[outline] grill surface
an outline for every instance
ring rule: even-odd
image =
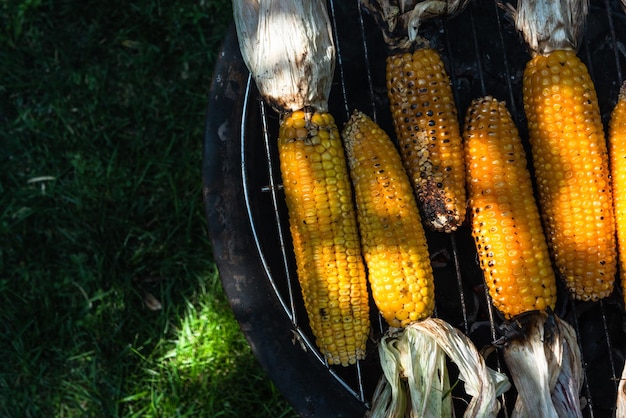
[[[375,344],[385,328],[372,303],[372,337],[368,344],[368,357],[356,366],[328,368],[317,350],[307,322],[296,277],[276,151],[278,116],[262,102],[239,54],[235,35],[233,29],[225,39],[210,92],[204,143],[203,168],[204,197],[214,256],[233,310],[257,357],[281,391],[302,416],[362,417],[368,406],[376,383],[381,374]],[[523,139],[527,138],[521,95],[522,72],[529,57],[519,36],[494,1],[474,0],[463,13],[449,21],[437,20],[425,24],[424,30],[433,47],[440,51],[449,71],[461,118],[472,99],[487,94],[506,101]],[[389,133],[393,133],[385,87],[385,50],[380,33],[373,20],[359,8],[357,0],[329,2],[338,56],[335,79],[330,99],[330,109],[341,128],[354,108],[358,108],[371,116]],[[490,308],[469,230],[466,225],[453,235],[427,232],[436,278],[436,315],[461,329],[481,348],[494,341],[500,317]],[[617,285],[615,294],[600,303],[572,302],[562,288],[556,312],[575,326],[581,346],[585,371],[585,383],[582,394],[586,401],[585,416],[598,417],[612,416],[618,379],[624,362],[623,302]],[[623,79],[622,69],[626,67],[626,17],[618,0],[592,0],[586,31],[579,53],[595,82],[605,127]],[[513,390],[503,400],[505,406],[502,416],[513,406]],[[460,391],[455,407],[461,412],[465,401]],[[504,367],[496,356],[491,356],[492,367]]]

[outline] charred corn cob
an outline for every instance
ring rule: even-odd
[[[613,194],[615,213],[618,248],[619,272],[623,295],[626,295],[626,83],[624,83],[620,90],[617,103],[611,115],[609,127],[609,148],[613,188]]]
[[[280,116],[278,145],[280,165],[298,276],[310,325],[320,352],[329,364],[351,365],[365,356],[365,344],[369,331],[369,312],[365,266],[362,258],[348,169],[341,140],[333,118],[328,112],[328,101],[335,65],[335,52],[330,22],[324,2],[319,0],[288,2],[277,0],[234,0],[233,5],[236,29],[242,56],[263,98]]]
[[[328,113],[308,114],[302,111],[296,111],[289,115],[280,126],[278,145],[281,171],[297,267],[297,272],[310,324],[321,352],[330,364],[348,365],[364,357],[366,339],[369,332],[369,313],[367,287],[364,264],[362,259],[349,175],[339,133],[332,116]]]
[[[595,88],[585,65],[576,55],[578,38],[585,21],[588,6],[586,0],[566,2],[551,2],[544,0],[521,0],[517,11],[513,12],[515,23],[524,36],[533,54],[524,71],[523,91],[524,107],[528,122],[529,136],[539,195],[539,203],[551,250],[560,276],[575,299],[594,301],[605,297],[612,292],[616,271],[616,249],[613,204],[608,162],[608,153]]]
[[[463,151],[458,116],[449,78],[439,52],[429,47],[428,41],[417,34],[420,19],[453,14],[465,7],[466,1],[422,1],[404,16],[392,7],[389,0],[365,1],[366,7],[373,12],[382,29],[389,51],[386,64],[386,85],[396,135],[403,162],[413,185],[425,225],[436,231],[451,232],[457,229],[465,219],[466,199]]]
[[[467,112],[464,131],[465,155],[467,163],[469,208],[472,228],[480,264],[494,305],[509,319],[524,312],[554,308],[556,297],[556,283],[537,205],[533,193],[533,188],[525,153],[518,131],[504,103],[489,96],[473,101]]]
[[[456,229],[465,219],[465,198],[464,166],[461,137],[457,113],[450,83],[444,64],[437,51],[430,48],[421,48],[411,53],[402,53],[393,55],[387,58],[387,88],[396,134],[405,166],[413,183],[427,225],[437,231],[450,232]]]
[[[425,234],[411,186],[397,150],[388,135],[371,119],[359,111],[355,111],[342,132],[354,190],[364,258],[367,266],[373,298],[380,312],[391,327],[405,327],[410,323],[431,316],[434,306],[434,282]]]

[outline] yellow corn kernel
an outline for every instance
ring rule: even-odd
[[[616,223],[616,232],[618,247],[618,256],[620,281],[625,299],[626,299],[626,83],[624,83],[620,90],[617,103],[611,115],[609,127],[609,146],[610,162],[613,186],[613,195]]]
[[[517,129],[504,103],[488,96],[473,101],[467,112],[464,133],[469,203],[472,231],[476,246],[480,265],[491,297],[495,306],[508,319],[527,311],[553,309],[556,301],[556,281],[537,205],[533,193],[532,182],[523,146]]]
[[[546,55],[537,55],[528,62],[524,73],[523,88],[524,107],[528,122],[529,134],[539,196],[539,204],[550,246],[559,275],[565,282],[572,296],[578,300],[598,300],[607,296],[612,292],[617,267],[614,215],[608,160],[608,153],[595,88],[586,67],[571,50],[557,50]]]
[[[366,262],[373,298],[382,316],[391,327],[405,327],[410,323],[431,316],[434,308],[434,282],[424,230],[411,185],[398,152],[388,135],[372,120],[361,112],[355,111],[342,132],[352,180],[354,187],[363,253]]]
[[[278,142],[280,165],[297,268],[297,273],[309,321],[319,349],[329,364],[340,364],[346,366],[364,358],[366,341],[370,330],[367,282],[364,263],[362,257],[349,175],[341,140],[333,118],[329,113],[310,113],[297,111],[288,115],[281,123]]]
[[[413,185],[424,222],[430,228],[437,231],[451,232],[457,229],[465,219],[466,203],[465,178],[462,143],[456,107],[452,93],[450,82],[443,63],[438,53],[431,48],[421,48],[412,53],[393,54],[387,58],[387,90],[396,133],[403,162]]]

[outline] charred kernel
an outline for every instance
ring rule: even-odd
[[[431,317],[434,307],[434,283],[424,229],[408,176],[402,163],[400,155],[388,135],[363,113],[356,111],[347,122],[342,134],[354,189],[363,251],[374,301],[382,316],[391,327],[404,327],[414,321]]]
[[[543,233],[537,205],[533,193],[533,187],[522,142],[505,104],[489,96],[473,101],[466,115],[464,132],[465,152],[468,170],[468,194],[472,231],[485,281],[494,304],[508,319],[527,311],[554,308],[556,300],[556,285],[555,272],[545,263],[549,258],[548,247]],[[501,181],[505,176],[515,178],[514,182]]]

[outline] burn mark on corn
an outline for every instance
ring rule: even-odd
[[[465,188],[464,175],[459,177],[457,165],[464,163],[461,157],[462,149],[455,106],[448,77],[441,59],[434,50],[424,48],[410,53],[404,53],[389,59],[387,84],[397,137],[403,161],[413,185],[425,225],[436,231],[451,232],[461,224],[465,216]],[[464,173],[464,166],[459,169]]]

